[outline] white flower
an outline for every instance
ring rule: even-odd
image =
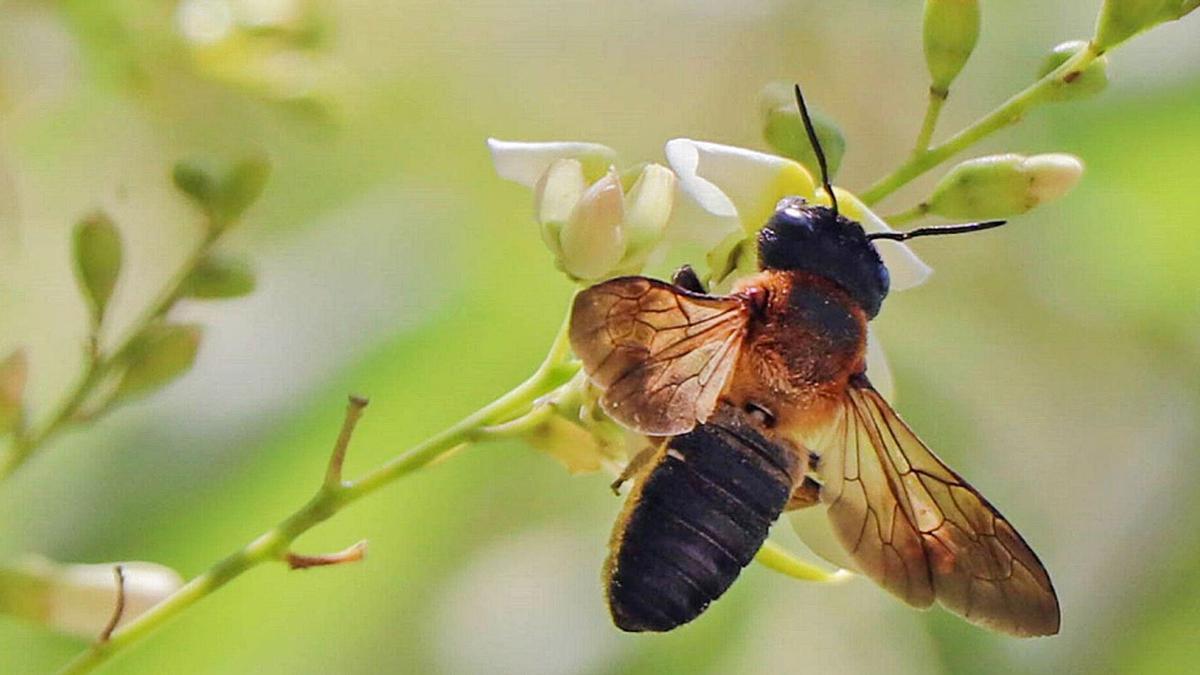
[[[536,215],[544,241],[553,253],[560,268],[574,279],[593,281],[620,274],[638,273],[662,239],[675,204],[676,178],[670,170],[658,164],[646,164],[623,176],[615,167],[616,155],[612,149],[599,144],[574,142],[524,143],[488,139],[494,164],[499,175],[533,189]]]

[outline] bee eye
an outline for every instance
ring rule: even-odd
[[[772,428],[775,424],[775,416],[770,410],[753,402],[747,402],[744,407],[745,412],[754,420],[765,428]]]

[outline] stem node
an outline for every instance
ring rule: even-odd
[[[333,553],[314,555],[302,555],[288,551],[283,558],[291,570],[301,570],[314,567],[346,564],[360,561],[365,558],[368,540],[362,540],[341,551]]]

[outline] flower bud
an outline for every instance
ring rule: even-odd
[[[78,224],[74,233],[74,256],[77,279],[91,310],[94,324],[99,324],[103,317],[120,272],[122,261],[122,246],[120,236],[114,224],[103,214],[93,214]]]
[[[62,564],[39,558],[31,558],[15,566],[0,566],[0,612],[38,622],[62,632],[88,639],[95,639],[112,619],[116,608],[118,591],[113,569],[118,565],[122,567],[124,603],[118,627],[132,621],[182,586],[183,580],[176,572],[164,566],[147,562],[130,562],[95,564]]]
[[[563,227],[588,186],[585,179],[581,162],[575,159],[558,159],[553,162],[540,177],[534,187],[534,205],[536,218],[541,226],[542,239],[558,259],[562,254],[559,239]]]
[[[1108,83],[1107,69],[1108,61],[1106,56],[1101,56],[1089,64],[1086,68],[1064,80],[1056,80],[1044,94],[1045,100],[1055,102],[1079,99],[1093,96],[1105,89]],[[1038,71],[1038,78],[1043,77],[1056,69],[1081,50],[1087,48],[1087,42],[1078,40],[1061,43],[1054,47],[1043,61]]]
[[[1179,18],[1196,7],[1196,0],[1105,0],[1098,19],[1094,41],[1096,48],[1101,51],[1105,51],[1162,22]]]
[[[926,0],[924,13],[923,36],[924,53],[931,78],[931,90],[944,97],[948,95],[950,85],[962,70],[974,49],[979,36],[981,20],[978,0]]]
[[[621,268],[628,268],[631,274],[640,271],[650,253],[658,244],[672,213],[677,180],[675,174],[665,167],[657,164],[646,164],[625,197],[624,238],[625,255],[621,262]]]
[[[622,227],[625,213],[623,192],[619,175],[615,171],[611,171],[586,190],[575,205],[568,220],[562,229],[559,240],[561,252],[560,262],[567,273],[578,279],[598,279],[614,269],[623,257],[625,248]]]
[[[24,349],[17,349],[0,363],[0,436],[20,429],[24,419],[24,404],[23,399],[28,373],[28,361]]]
[[[814,174],[819,175],[819,165],[798,109],[792,86],[781,82],[774,82],[765,87],[760,96],[760,111],[762,116],[764,140],[780,155],[797,161]],[[810,114],[816,134],[824,152],[831,178],[836,175],[846,150],[846,140],[838,126],[827,116],[810,108]]]
[[[1053,153],[1026,157],[1014,154],[997,155],[965,161],[952,169],[937,185],[927,203],[929,213],[956,219],[982,219],[1002,217],[1023,213],[1041,204],[1065,195],[1077,184],[1082,174],[1083,166],[1078,158],[1067,154]]]

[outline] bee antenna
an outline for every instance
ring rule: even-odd
[[[918,237],[967,233],[991,229],[1006,224],[1005,220],[994,220],[967,224],[923,227],[907,231],[895,232],[877,232],[866,235],[867,240],[883,240],[904,241]]]
[[[823,187],[830,199],[834,215],[838,216],[839,210],[836,196],[830,183],[826,158],[816,133],[800,88],[797,83],[794,87],[796,100],[805,129],[819,165]]]

